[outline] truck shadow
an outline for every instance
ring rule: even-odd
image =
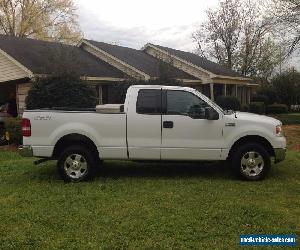
[[[177,163],[173,162],[169,163],[163,162],[164,163],[154,162],[150,163],[140,162],[111,161],[105,161],[99,170],[97,174],[98,177],[111,178],[116,179],[124,177],[130,177],[153,178],[174,178],[181,177],[179,178],[200,177],[214,178],[227,179],[235,179],[229,165],[223,162],[197,162],[183,163],[181,162]]]

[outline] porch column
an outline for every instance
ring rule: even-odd
[[[249,87],[248,86],[247,91],[248,95],[247,104],[250,104],[251,100],[251,88]]]
[[[244,89],[242,85],[240,88],[240,103],[243,104],[244,103],[243,98],[244,100]]]
[[[224,96],[227,96],[227,86],[228,85],[224,84]]]
[[[102,85],[98,85],[98,91],[99,103],[100,105],[103,104],[103,97],[102,93],[103,93],[102,89]]]
[[[238,97],[238,85],[236,83],[235,88],[235,97],[239,98]]]
[[[210,96],[212,101],[214,101],[214,84],[212,83],[210,83]]]

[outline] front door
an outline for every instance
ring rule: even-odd
[[[219,117],[219,120],[209,120],[205,119],[205,108],[210,106],[203,100],[194,94],[195,93],[179,90],[168,90],[163,92],[163,105],[165,110],[162,115],[162,139],[161,160],[213,160],[220,159],[221,155],[221,150],[223,142],[222,129],[222,117]]]

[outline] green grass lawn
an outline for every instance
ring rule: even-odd
[[[300,124],[300,113],[288,113],[286,114],[282,114],[270,115],[273,117],[280,120],[284,125],[299,124]]]
[[[105,163],[102,174],[93,181],[88,183],[66,184],[58,177],[54,162],[49,162],[35,167],[30,159],[22,159],[16,153],[0,151],[0,249],[46,249],[62,248],[67,249],[224,249],[239,249],[239,235],[251,233],[295,233],[300,235],[300,153],[289,151],[286,161],[273,166],[270,175],[266,180],[258,182],[247,182],[236,180],[223,164],[174,164],[109,162]]]

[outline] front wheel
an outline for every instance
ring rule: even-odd
[[[260,180],[265,178],[270,169],[271,165],[270,155],[267,151],[262,145],[255,143],[249,143],[241,146],[233,152],[232,163],[235,171],[238,175],[244,179],[249,180]]]
[[[85,181],[91,179],[95,176],[97,166],[97,162],[91,152],[85,148],[81,146],[71,146],[66,149],[61,155],[58,161],[57,165],[60,175],[65,182],[71,182],[69,181],[76,182]]]

